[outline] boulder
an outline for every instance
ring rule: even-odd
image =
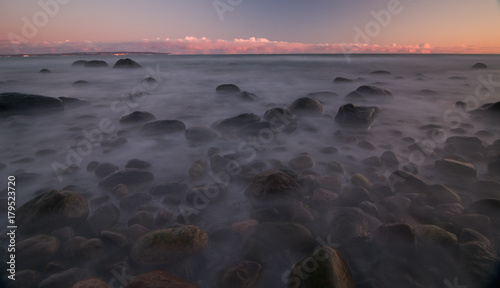
[[[76,283],[88,278],[87,273],[84,269],[78,268],[72,268],[70,269],[59,273],[53,274],[48,277],[39,284],[38,288],[65,288],[72,287]]]
[[[120,59],[114,64],[113,68],[141,68],[143,67],[134,61],[128,58],[124,58],[126,59]]]
[[[241,92],[241,89],[237,86],[233,84],[222,84],[216,87],[216,93],[219,94],[237,94]]]
[[[380,98],[389,99],[393,97],[393,92],[387,89],[375,86],[369,85],[362,85],[356,89],[356,92],[360,93],[362,95],[369,98],[372,97]]]
[[[132,159],[128,160],[125,166],[126,169],[146,169],[152,166],[151,165],[149,162],[143,160],[137,159],[133,158],[135,159]]]
[[[323,106],[320,101],[314,98],[310,97],[303,97],[296,100],[291,104],[289,108],[292,112],[293,113],[300,116],[317,116],[322,114],[323,112]]]
[[[184,123],[178,120],[155,120],[146,123],[141,129],[141,134],[145,136],[151,136],[168,135],[178,133],[182,133],[186,131],[186,127]]]
[[[101,163],[97,165],[94,171],[94,174],[99,178],[103,178],[108,176],[119,169],[120,168],[112,163]]]
[[[108,230],[114,227],[118,221],[120,217],[120,212],[118,208],[114,204],[110,203],[105,203],[97,208],[94,213],[90,216],[85,225],[85,229],[89,234],[93,236],[98,235],[104,230]]]
[[[246,189],[244,193],[247,198],[249,198],[250,202],[254,207],[271,205],[275,201],[279,202],[289,200],[298,199],[300,194],[300,185],[295,180],[285,173],[276,169],[271,169],[255,176],[250,186]]]
[[[153,181],[155,176],[150,172],[141,170],[133,169],[126,169],[124,170],[119,170],[111,174],[99,182],[99,186],[106,188],[111,188],[119,184],[132,185],[140,184]]]
[[[148,112],[140,111],[135,111],[131,113],[120,118],[120,121],[119,119],[120,124],[127,124],[144,123],[156,120],[156,117],[152,114]]]
[[[27,202],[18,209],[16,215],[17,223],[20,231],[37,231],[51,229],[55,229],[67,226],[77,227],[86,220],[89,212],[87,200],[76,192],[52,190],[52,191],[44,193]]]
[[[146,234],[139,239],[131,249],[130,254],[131,259],[136,263],[142,265],[158,265],[174,263],[205,249],[208,243],[208,235],[197,227],[193,226],[181,226],[183,227],[156,230]]]
[[[78,60],[74,62],[73,61],[72,66],[77,66],[82,67],[89,61],[83,60]]]
[[[345,127],[349,128],[368,129],[373,124],[376,112],[376,110],[374,107],[360,106],[356,106],[353,104],[345,104],[340,107],[336,116],[335,119],[337,123]]]
[[[260,121],[260,117],[252,113],[245,113],[232,117],[228,118],[215,122],[212,126],[212,128],[217,130],[224,131],[233,131],[242,127],[248,124]]]
[[[40,95],[19,93],[7,92],[9,93],[0,93],[0,117],[7,117],[13,115],[30,115],[38,112],[39,113],[43,112],[47,113],[63,111],[64,107],[63,102],[59,99]]]
[[[436,185],[431,185],[425,192],[428,198],[428,202],[433,205],[435,205],[457,203],[461,204],[462,202],[460,196],[453,191],[451,189],[444,185],[438,184],[434,184]]]
[[[41,234],[21,241],[16,244],[16,256],[19,260],[19,266],[23,268],[36,268],[44,265],[54,259],[58,254],[59,249],[60,245],[60,241],[55,237]]]
[[[264,222],[257,227],[255,237],[268,244],[275,249],[286,249],[292,251],[307,251],[313,247],[314,243],[314,239],[310,231],[302,225],[290,222]]]
[[[154,271],[138,275],[128,282],[124,288],[197,288],[198,286],[194,284],[181,279],[167,272],[163,271]]]
[[[86,67],[108,67],[108,65],[105,61],[97,60],[93,60],[89,61],[86,61],[83,66]]]
[[[482,63],[478,63],[474,64],[471,68],[474,69],[486,69],[488,68],[486,64]]]
[[[249,288],[253,287],[257,283],[260,278],[262,268],[261,264],[251,261],[241,261],[234,264],[220,272],[217,281],[217,287],[224,288]]]
[[[209,128],[200,126],[192,126],[187,129],[184,134],[186,139],[191,142],[197,143],[204,142],[208,142],[216,138],[217,134]]]
[[[463,162],[444,158],[446,159],[440,160],[435,160],[435,168],[443,174],[450,177],[456,178],[458,177],[459,179],[464,177],[469,178],[475,178],[477,173],[474,165],[470,163]]]
[[[57,98],[59,99],[63,102],[64,108],[76,108],[90,105],[90,103],[89,101],[76,98],[68,97],[61,97]]]

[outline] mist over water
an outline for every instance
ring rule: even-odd
[[[349,61],[342,55],[286,55],[168,56],[135,56],[131,58],[144,67],[137,69],[110,69],[121,56],[0,58],[0,92],[20,92],[55,97],[71,97],[89,101],[90,105],[72,108],[67,106],[64,112],[33,116],[15,116],[3,121],[0,127],[0,162],[7,165],[0,172],[0,191],[5,189],[8,176],[24,172],[40,174],[37,178],[27,181],[18,180],[17,203],[19,207],[39,194],[51,189],[62,189],[71,185],[88,200],[109,194],[109,190],[98,186],[99,178],[85,168],[92,161],[112,163],[123,169],[128,161],[135,158],[151,163],[149,170],[155,177],[154,182],[135,188],[130,188],[131,192],[146,192],[156,184],[164,182],[181,182],[191,186],[214,183],[214,179],[206,177],[197,182],[189,179],[188,171],[194,162],[200,160],[210,163],[207,153],[210,147],[218,147],[221,155],[240,154],[236,161],[241,165],[255,167],[250,176],[274,167],[271,160],[280,160],[286,167],[291,159],[303,153],[308,153],[316,164],[307,171],[320,176],[325,175],[326,163],[333,161],[340,162],[345,172],[341,178],[344,187],[349,187],[351,176],[356,173],[368,174],[363,160],[389,150],[400,154],[403,163],[409,163],[411,137],[417,142],[431,138],[420,127],[431,124],[440,125],[446,136],[475,136],[478,131],[485,130],[491,133],[491,137],[480,137],[488,146],[500,137],[500,127],[465,117],[455,128],[449,117],[459,115],[454,103],[476,95],[481,77],[500,82],[500,57],[484,55],[351,55]],[[264,112],[275,107],[288,107],[293,101],[310,93],[323,91],[335,92],[339,96],[321,95],[316,98],[323,104],[322,116],[299,118],[296,132],[272,134],[270,143],[259,141],[258,149],[241,148],[249,139],[219,132],[216,139],[208,143],[189,143],[182,134],[153,137],[141,136],[140,125],[124,125],[119,123],[120,118],[135,111],[144,111],[154,114],[158,120],[181,120],[187,127],[198,126],[210,127],[217,121],[244,113],[253,113],[264,119]],[[373,98],[351,103],[363,106],[375,106],[380,108],[370,129],[366,131],[352,131],[339,126],[334,120],[340,106],[349,103],[344,97],[362,85],[373,85],[389,89],[395,94],[391,100]],[[252,209],[243,193],[251,183],[238,180],[234,177],[227,188],[228,194],[223,202],[211,204],[191,223],[208,232],[217,224],[229,224],[248,219]],[[222,249],[213,243],[205,252],[209,263],[217,268],[229,265],[228,259],[238,260],[238,244],[233,243]],[[109,119],[108,133],[102,133],[104,140],[125,136],[127,143],[118,147],[103,147],[97,143],[89,148],[81,145],[87,138],[85,132],[100,131],[102,119]],[[258,100],[251,102],[241,101],[230,96],[216,94],[215,87],[229,82],[258,96]],[[437,156],[433,155],[418,163],[418,174],[430,184],[443,184],[444,180],[436,174],[433,166]],[[72,62],[80,60],[105,60],[111,66],[107,68],[72,67]],[[181,210],[178,205],[162,204],[162,197],[154,196],[149,205],[168,209],[174,216],[172,224]],[[129,97],[144,87],[140,82],[147,77],[154,77],[160,83],[150,87],[145,95],[134,98]],[[67,166],[74,163],[80,168],[72,173],[56,176],[54,162]],[[357,260],[345,256],[358,282],[365,271]],[[128,220],[135,211],[121,211],[120,221],[113,229],[126,229]],[[486,161],[476,161],[478,179],[489,178]],[[478,101],[479,105],[500,101],[500,86],[489,97]],[[291,260],[288,266],[282,264],[269,268],[280,275],[295,264]],[[378,176],[387,176],[394,171],[382,167],[370,178],[375,183]],[[313,224],[313,236],[325,237],[323,224]],[[471,66],[478,62],[487,63],[489,70],[471,70]],[[271,287],[270,278],[267,274],[256,287]],[[351,83],[332,83],[337,76],[356,80]],[[357,137],[350,142],[339,139],[337,132]],[[321,149],[330,146],[337,148],[338,153],[324,154]],[[36,156],[37,151],[55,149],[55,154]],[[373,144],[374,150],[360,147],[361,140]],[[471,196],[462,198],[464,207],[476,199]],[[214,271],[207,269],[200,280],[209,279]],[[437,150],[442,151],[446,143],[433,141]],[[119,201],[111,195],[108,201],[119,207]],[[88,81],[88,85],[71,85],[78,80]],[[457,192],[467,194],[466,188],[453,187]],[[99,205],[89,204],[90,216]],[[407,214],[404,220],[411,224],[417,223]],[[370,74],[383,69],[391,74]],[[296,262],[306,255],[290,256]],[[0,222],[5,228],[7,218],[2,216]],[[49,69],[51,73],[38,73],[43,68]],[[236,254],[220,256],[220,251]],[[85,155],[73,155],[86,149]],[[436,93],[423,93],[424,88]],[[491,232],[492,240],[499,232]],[[469,104],[469,110],[477,108]]]

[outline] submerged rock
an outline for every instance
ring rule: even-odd
[[[64,108],[76,108],[90,105],[90,103],[89,101],[76,98],[68,97],[59,97],[59,99],[63,102]]]
[[[82,67],[89,61],[83,60],[78,60],[74,62],[73,61],[72,66],[78,66]]]
[[[92,60],[90,61],[84,61],[86,62],[82,65],[85,67],[108,67],[108,65],[105,61],[97,60]],[[74,64],[76,63],[72,63]],[[77,65],[73,65],[75,66]]]
[[[119,184],[131,185],[140,184],[153,181],[154,179],[154,175],[147,171],[132,169],[126,169],[124,170],[119,170],[111,174],[99,182],[99,186],[107,188],[111,188]]]
[[[16,257],[20,260],[19,266],[25,268],[36,268],[42,266],[55,258],[58,254],[59,249],[60,245],[60,241],[56,238],[52,236],[44,235],[36,235],[38,236],[31,237],[17,243],[16,250]]]
[[[299,224],[288,222],[265,222],[258,226],[255,236],[262,241],[269,244],[274,248],[285,249],[293,251],[306,251],[314,246],[314,239],[310,231],[305,227]]]
[[[241,89],[237,86],[233,84],[222,84],[216,87],[216,93],[219,94],[237,94],[241,92]]]
[[[353,83],[354,81],[354,80],[342,77],[337,77],[332,81],[335,83]]]
[[[343,126],[350,128],[367,129],[373,124],[375,116],[376,109],[373,107],[360,106],[356,106],[353,104],[345,104],[339,108],[338,113],[335,118],[336,122]]]
[[[156,230],[146,234],[139,239],[132,248],[130,252],[131,259],[136,263],[142,265],[152,265],[169,264],[174,263],[187,257],[206,248],[208,241],[208,235],[199,228],[194,226],[181,226],[183,227]]]
[[[141,68],[142,66],[137,63],[129,58],[124,58],[126,59],[120,59],[114,64],[113,68]]]
[[[167,272],[163,271],[154,271],[138,275],[128,282],[124,288],[196,288],[199,286],[181,279]]]
[[[135,111],[131,113],[120,118],[119,122],[122,124],[128,124],[143,123],[156,120],[156,117],[152,114],[148,112],[140,111]]]
[[[253,287],[257,283],[260,278],[262,267],[262,265],[256,262],[250,261],[242,261],[232,265],[219,273],[219,276],[217,280],[217,287],[224,288],[249,288]]]
[[[444,159],[442,160],[436,160],[435,165],[436,169],[447,176],[454,177],[459,177],[475,178],[477,173],[474,164],[462,162],[450,159]]]
[[[317,116],[322,114],[323,112],[323,107],[321,103],[321,102],[314,98],[310,97],[303,97],[296,100],[291,104],[289,108],[294,114],[302,116]]]
[[[204,142],[208,142],[216,138],[217,134],[209,128],[200,126],[193,126],[188,128],[185,132],[185,137],[188,141],[197,143]]]
[[[276,169],[272,169],[261,173],[255,176],[250,186],[246,189],[244,193],[254,207],[269,205],[276,201],[298,199],[300,190],[300,186],[293,178],[281,171]]]
[[[64,107],[63,102],[59,99],[51,97],[44,96],[32,94],[16,93],[10,92],[8,93],[0,93],[0,116],[5,117],[13,115],[29,115],[38,112],[46,112],[46,113],[63,111]]]
[[[224,131],[233,131],[251,123],[258,122],[260,121],[260,117],[252,113],[245,113],[232,117],[228,118],[215,122],[212,126],[213,129]]]
[[[488,68],[486,64],[482,63],[478,63],[474,64],[471,68],[474,69],[486,69]]]
[[[186,131],[186,127],[184,123],[178,120],[154,120],[156,121],[151,121],[145,124],[141,129],[141,134],[147,136],[152,136],[167,135],[177,133],[181,133]]]
[[[356,91],[357,92],[364,96],[369,97],[376,97],[389,98],[389,99],[393,97],[393,92],[387,89],[375,86],[369,85],[364,85],[357,88]]]

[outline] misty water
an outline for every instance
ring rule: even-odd
[[[3,117],[0,129],[0,162],[6,165],[0,171],[1,209],[0,230],[7,232],[6,201],[8,175],[18,175],[16,192],[17,209],[34,197],[53,189],[76,191],[89,202],[89,218],[102,203],[109,202],[120,208],[120,200],[98,184],[100,180],[88,166],[92,161],[113,163],[122,170],[130,159],[148,161],[155,180],[129,188],[130,193],[147,192],[158,183],[179,182],[191,187],[223,182],[228,191],[223,200],[204,203],[188,220],[182,216],[194,206],[186,200],[186,193],[177,196],[181,203],[164,202],[164,195],[152,195],[151,201],[130,209],[120,209],[119,221],[107,230],[129,233],[127,221],[139,211],[149,211],[155,216],[160,208],[172,213],[171,221],[150,230],[176,226],[176,222],[198,226],[209,235],[208,246],[201,251],[179,262],[152,269],[131,263],[127,251],[113,263],[95,265],[82,260],[66,261],[55,270],[62,272],[73,267],[85,268],[93,278],[99,278],[108,283],[121,262],[131,276],[161,268],[202,287],[227,287],[218,284],[221,272],[242,260],[253,260],[262,266],[255,284],[240,287],[287,287],[304,287],[290,281],[288,275],[295,265],[321,245],[329,245],[341,252],[358,287],[413,287],[444,287],[456,281],[469,287],[484,287],[498,272],[496,265],[500,243],[499,220],[486,213],[491,224],[477,229],[450,220],[457,215],[482,213],[468,211],[469,204],[482,199],[499,199],[500,191],[487,196],[476,191],[476,183],[483,180],[500,181],[500,177],[488,170],[488,157],[484,151],[473,153],[448,152],[446,139],[455,136],[478,137],[486,148],[500,138],[500,128],[497,124],[464,112],[454,104],[460,100],[467,104],[466,112],[485,104],[500,101],[500,57],[484,55],[292,55],[184,56],[168,55],[154,56],[128,56],[143,67],[134,69],[111,69],[121,56],[0,57],[0,93],[15,92],[87,100],[90,104],[77,107],[65,107],[64,112],[43,112],[39,115]],[[249,259],[247,251],[253,235],[237,238],[230,225],[251,218],[255,209],[244,194],[254,176],[273,168],[282,169],[301,184],[304,197],[300,202],[314,220],[299,223],[310,231],[314,245],[302,251],[291,251],[277,247],[266,259]],[[119,123],[120,118],[138,110],[151,113],[159,120],[181,120],[187,128],[195,126],[211,127],[217,121],[244,113],[254,113],[264,120],[265,111],[275,107],[286,108],[298,98],[322,91],[335,92],[314,95],[324,109],[320,116],[295,117],[296,129],[291,132],[265,130],[256,137],[216,131],[218,137],[211,141],[192,144],[182,133],[154,136],[141,135],[141,125],[126,125]],[[336,174],[343,189],[329,189],[339,196],[358,184],[352,182],[352,176],[359,172],[369,180],[370,199],[349,205],[334,200],[330,207],[318,209],[311,201],[313,191],[306,183],[318,187],[320,177],[329,175],[328,166],[333,161],[340,164],[345,172]],[[449,233],[426,246],[414,243],[416,251],[409,253],[386,251],[376,231],[384,223],[407,223],[413,226],[434,225]],[[405,192],[388,183],[387,178],[398,169],[408,169],[429,184],[444,184],[460,196],[460,202],[429,204],[413,191]],[[366,234],[346,242],[329,220],[341,207],[357,207],[379,224],[370,225]],[[335,121],[339,108],[346,103],[378,107],[374,122],[368,130],[345,129]],[[458,156],[475,166],[478,176],[464,184],[461,180],[442,177],[434,166],[436,160]],[[389,210],[387,202],[374,190],[386,184],[394,194],[423,207],[432,207],[433,219],[418,218],[406,208]],[[487,264],[464,257],[463,247],[468,241],[461,231],[466,228],[479,231],[489,242],[481,244]],[[221,178],[210,169],[209,152],[218,149],[218,154],[236,162],[244,171]],[[345,96],[363,85],[373,85],[391,90],[394,95],[390,100],[367,96],[364,100],[345,100]],[[218,85],[230,83],[256,95],[255,101],[245,101],[233,95],[218,95],[215,90]],[[401,157],[400,168],[368,164],[367,158],[381,156],[386,151],[393,151]],[[294,170],[288,162],[303,153],[310,155],[315,166]],[[110,66],[106,68],[74,67],[71,63],[80,60],[105,60]],[[187,173],[197,160],[207,164],[205,175],[195,180]],[[431,153],[412,154],[411,144],[423,142]],[[111,140],[125,137],[126,143],[112,147],[101,145],[101,140]],[[40,271],[42,280],[55,273],[42,265],[27,268]],[[439,137],[432,137],[429,129],[422,126],[436,125]],[[336,77],[354,79],[352,83],[333,83]],[[477,62],[487,63],[488,69],[470,69]],[[455,236],[454,243],[441,243],[439,239]],[[91,237],[73,226],[75,236]],[[156,78],[157,83],[143,84],[146,77]],[[17,234],[17,243],[33,235]],[[77,80],[85,80],[89,85],[72,85]],[[52,230],[48,228],[37,234],[52,234]],[[0,242],[5,250],[8,240],[4,237]],[[38,73],[42,69],[49,69],[52,73]],[[417,240],[423,237],[417,228]],[[295,222],[288,218],[280,222]],[[371,73],[384,70],[390,73]]]

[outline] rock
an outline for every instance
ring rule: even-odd
[[[370,72],[371,75],[391,75],[392,73],[388,71],[382,70],[378,70]]]
[[[497,156],[493,158],[488,162],[488,172],[493,175],[497,176],[500,175],[500,156]]]
[[[266,222],[259,225],[256,232],[255,237],[277,249],[285,249],[293,251],[306,251],[314,246],[314,239],[310,231],[302,225],[289,222]]]
[[[447,176],[455,178],[465,177],[468,178],[475,178],[477,173],[476,174],[476,169],[474,165],[470,163],[467,163],[445,158],[446,159],[440,160],[435,160],[435,168],[442,173]]]
[[[376,111],[374,107],[358,106],[351,104],[345,104],[339,108],[338,113],[335,118],[336,122],[345,127],[350,128],[354,128],[367,129],[373,124],[375,116]]]
[[[454,145],[458,150],[458,152],[463,154],[467,156],[470,156],[471,154],[479,152],[479,153],[483,153],[485,152],[485,148],[484,144],[480,139],[476,137],[458,136],[454,136],[446,139],[446,144]]]
[[[419,245],[433,245],[441,246],[453,249],[458,243],[456,235],[434,225],[416,225],[415,229]]]
[[[427,191],[426,190],[426,194],[428,198],[428,202],[433,205],[447,204],[454,203],[462,203],[460,196],[453,191],[451,189],[444,185],[438,184],[434,184],[436,185],[431,185]]]
[[[87,168],[86,166],[87,171],[92,171],[96,169],[96,168],[100,163],[96,161],[92,161],[88,163]]]
[[[401,170],[397,170],[389,176],[388,182],[392,184],[395,188],[397,193],[422,193],[427,190],[429,185],[423,179],[418,176],[408,172]]]
[[[471,116],[472,115],[479,115],[487,117],[492,117],[495,121],[500,115],[500,102],[495,102],[497,103],[488,103],[481,106],[477,109],[470,111]]]
[[[387,99],[391,99],[394,95],[393,92],[387,89],[375,86],[368,85],[364,85],[357,88],[356,91],[357,92],[366,97],[379,97]]]
[[[289,200],[298,199],[300,194],[300,185],[293,179],[282,171],[275,169],[271,169],[255,176],[250,186],[245,190],[244,194],[249,200],[253,207],[269,205],[276,201],[279,202],[285,200]]]
[[[391,249],[391,246],[396,245],[401,245],[411,247],[416,245],[416,237],[415,230],[413,226],[407,223],[391,223],[389,224],[385,224],[377,228],[376,233],[376,239],[386,245],[386,247]]]
[[[76,252],[76,256],[79,260],[83,261],[96,260],[102,259],[105,254],[106,250],[104,245],[102,241],[98,238],[93,238],[86,241],[79,246]]]
[[[367,158],[366,158],[361,161],[361,163],[365,164],[365,165],[374,167],[381,167],[382,165],[380,158],[376,156],[372,156]]]
[[[143,67],[134,61],[128,58],[124,58],[126,59],[120,59],[114,64],[113,68],[141,68]]]
[[[262,268],[261,264],[251,261],[242,261],[232,265],[228,268],[220,272],[217,281],[217,287],[224,288],[249,288],[253,287],[257,283],[260,278]]]
[[[139,193],[132,194],[121,199],[120,202],[120,208],[128,210],[134,209],[139,207],[150,202],[152,198],[148,193],[143,192],[139,192]]]
[[[215,122],[212,126],[212,128],[217,130],[224,131],[233,131],[242,127],[248,124],[260,121],[260,117],[252,113],[244,113],[246,114],[241,114],[236,116]]]
[[[118,208],[114,204],[110,203],[105,203],[97,208],[94,213],[90,216],[85,225],[85,229],[89,234],[93,236],[98,235],[104,230],[108,230],[114,227],[117,223],[120,218],[120,212]]]
[[[351,180],[352,185],[359,186],[364,188],[368,190],[371,189],[372,184],[371,183],[364,175],[357,173],[352,175],[350,180]]]
[[[132,159],[128,161],[127,162],[125,166],[126,169],[146,169],[152,166],[151,165],[149,162],[138,159]]]
[[[123,184],[116,184],[110,191],[110,193],[113,195],[118,199],[120,199],[130,194],[127,186]]]
[[[183,226],[177,228],[163,229],[154,231],[142,236],[132,248],[130,252],[131,259],[136,263],[142,265],[157,265],[174,263],[187,257],[206,248],[208,241],[208,235],[196,226]]]
[[[245,91],[243,91],[238,94],[237,95],[238,99],[243,100],[241,101],[252,102],[258,100],[258,98],[256,94]]]
[[[368,214],[364,213],[361,209],[357,208],[347,207],[332,211],[327,215],[328,231],[328,236],[330,234],[332,243],[344,244],[369,235],[370,225],[368,221]]]
[[[475,186],[475,188],[476,194],[480,195],[486,198],[495,198],[500,199],[500,182],[495,181],[491,180],[481,180],[483,181],[478,181]]]
[[[343,256],[334,248],[324,246],[316,249],[312,254],[305,258],[295,265],[287,281],[287,287],[293,287],[304,288],[323,287],[354,288],[356,287],[356,283],[349,267]],[[311,267],[315,267],[315,269],[311,269]]]
[[[271,123],[267,122],[255,122],[246,125],[242,127],[237,131],[236,135],[242,138],[248,139],[248,137],[260,137],[268,141],[272,141],[275,131],[274,133],[276,127],[272,126]]]
[[[19,266],[23,268],[35,268],[40,267],[45,264],[56,258],[58,251],[59,251],[60,243],[58,239],[52,236],[44,235],[36,235],[38,236],[31,237],[17,243],[15,249],[16,254],[16,258],[19,259]]]
[[[206,205],[208,198],[210,203],[216,203],[221,201],[225,198],[227,194],[227,190],[225,186],[221,184],[209,184],[205,185],[199,186],[193,188],[189,190],[186,196],[186,202],[191,205],[195,207]]]
[[[490,247],[491,243],[489,239],[485,236],[479,232],[473,229],[467,228],[465,228],[461,230],[459,238],[459,242],[462,244],[464,243],[475,242],[479,242],[485,245],[487,246],[485,247]]]
[[[98,164],[94,171],[95,175],[100,178],[103,178],[108,176],[119,169],[120,168],[112,163],[101,163],[99,164]]]
[[[304,153],[290,160],[289,165],[292,169],[297,170],[303,170],[308,169],[314,167],[314,162],[310,155],[306,153]]]
[[[419,95],[428,96],[435,96],[439,95],[439,93],[433,90],[429,89],[421,89],[423,90],[419,90],[418,93]]]
[[[484,215],[490,217],[492,223],[496,228],[500,227],[500,199],[481,199],[470,204],[469,208],[467,209],[467,213],[472,214],[472,213]]]
[[[78,282],[74,284],[71,288],[109,288],[108,283],[105,282],[99,279],[93,278],[91,279],[83,280]]]
[[[89,85],[89,82],[85,80],[78,80],[72,83],[73,86],[81,87]]]
[[[337,93],[329,91],[320,91],[316,92],[309,93],[305,96],[312,98],[319,99],[325,99],[336,98],[340,96]]]
[[[32,270],[22,270],[16,272],[15,281],[11,281],[7,287],[10,288],[37,288],[42,279],[40,273],[36,271]]]
[[[400,165],[401,161],[400,156],[394,152],[392,151],[387,151],[383,152],[380,158],[381,162],[386,166],[391,167],[397,167]]]
[[[74,284],[87,278],[87,272],[80,268],[73,268],[57,274],[53,274],[44,280],[39,284],[38,288],[65,288],[72,287]]]
[[[376,150],[376,146],[375,146],[371,143],[367,141],[361,141],[358,143],[358,147],[359,147],[365,150]]]
[[[89,61],[86,61],[83,66],[86,67],[108,67],[108,65],[105,61],[97,60],[93,60]]]
[[[323,112],[323,107],[321,103],[321,102],[314,98],[308,97],[303,97],[296,100],[291,104],[289,108],[292,112],[293,113],[300,116],[317,116],[322,114]]]
[[[167,272],[163,271],[155,271],[141,274],[133,278],[124,288],[197,288],[198,286],[194,284],[181,279]]]
[[[311,207],[312,207],[319,210],[327,210],[334,205],[335,201],[339,198],[338,194],[330,190],[323,188],[316,188],[313,192],[311,198]]]
[[[158,212],[156,217],[154,221],[154,225],[158,227],[164,226],[165,225],[169,223],[173,217],[172,213],[164,209],[160,209]]]
[[[125,232],[129,239],[134,243],[138,241],[141,237],[152,231],[143,226],[138,224],[134,224],[127,228],[127,229]]]
[[[48,69],[42,69],[38,72],[40,73],[47,74],[47,73],[51,73],[52,72]]]
[[[342,166],[343,165],[339,163],[334,161],[327,162],[326,169],[327,173],[332,174],[344,175],[344,170]]]
[[[328,147],[324,147],[320,149],[320,153],[325,154],[335,154],[339,151],[338,150],[336,147],[330,146],[326,146]]]
[[[474,64],[471,68],[474,69],[486,69],[488,68],[486,64],[482,63],[478,63]]]
[[[127,223],[129,227],[135,224],[138,224],[149,229],[153,228],[153,216],[151,212],[147,211],[139,211],[139,212],[129,219]]]
[[[79,66],[83,67],[84,66],[86,62],[89,62],[85,60],[78,60],[74,62],[73,61],[72,66]]]
[[[32,115],[30,114],[45,112],[45,113],[58,112],[63,111],[64,108],[63,103],[60,99],[44,96],[32,94],[16,93],[10,92],[8,93],[0,93],[0,117],[7,117],[13,115]]]
[[[52,190],[52,191],[44,193],[27,202],[18,209],[16,215],[17,223],[21,231],[37,231],[51,229],[55,229],[67,226],[77,227],[85,221],[88,215],[88,201],[76,192]]]
[[[483,244],[478,242],[472,242],[460,245],[459,251],[460,255],[460,259],[465,271],[471,276],[475,283],[474,287],[483,287],[482,285],[486,283],[497,273],[498,257],[496,253]],[[486,287],[496,287],[494,286],[483,286]]]
[[[124,248],[128,251],[130,244],[130,242],[126,235],[122,233],[113,231],[109,231],[105,230],[107,231],[102,231],[100,234],[101,238],[105,243],[109,243],[119,248]]]
[[[167,183],[162,183],[155,185],[152,189],[151,187],[150,194],[153,195],[177,195],[183,194],[187,191],[188,187],[189,186],[183,183],[173,182],[169,182]]]
[[[143,85],[147,85],[149,87],[154,88],[152,87],[156,87],[160,84],[159,83],[155,78],[151,77],[147,77],[145,78],[141,81]]]
[[[260,223],[253,219],[249,219],[247,220],[246,220],[234,223],[231,226],[231,231],[236,235],[239,237],[244,238],[247,236],[251,235],[259,224]]]
[[[120,121],[119,119],[120,124],[127,124],[144,123],[156,120],[156,117],[152,114],[148,112],[140,111],[135,111],[131,113],[120,118]]]
[[[332,81],[335,83],[353,83],[354,81],[354,80],[342,77],[337,77]]]
[[[199,181],[204,176],[205,176],[207,171],[206,170],[204,166],[199,163],[195,163],[192,163],[188,171],[188,174],[192,181]]]
[[[200,126],[193,126],[188,128],[185,132],[184,136],[188,141],[197,143],[204,142],[208,142],[216,138],[217,134],[209,128]]]
[[[371,201],[371,198],[368,190],[362,187],[351,187],[344,189],[344,190],[340,196],[339,200],[342,205],[347,206],[356,206],[360,203],[364,201]]]
[[[219,94],[237,94],[241,92],[241,89],[237,86],[233,84],[222,84],[216,87],[216,93]]]
[[[185,132],[186,131],[186,127],[184,123],[178,120],[154,120],[146,123],[141,129],[141,134],[145,136],[151,136],[166,135]]]
[[[111,188],[119,184],[123,184],[128,186],[140,184],[153,181],[155,176],[150,172],[141,170],[133,169],[126,169],[124,170],[119,170],[111,174],[99,182],[99,186],[106,188]]]
[[[264,117],[265,120],[277,126],[278,127],[284,126],[288,124],[292,121],[293,117],[293,115],[291,111],[287,108],[271,108],[265,112]]]
[[[58,99],[62,101],[65,109],[68,108],[76,108],[90,105],[90,103],[89,101],[76,98],[68,97],[58,97]]]

